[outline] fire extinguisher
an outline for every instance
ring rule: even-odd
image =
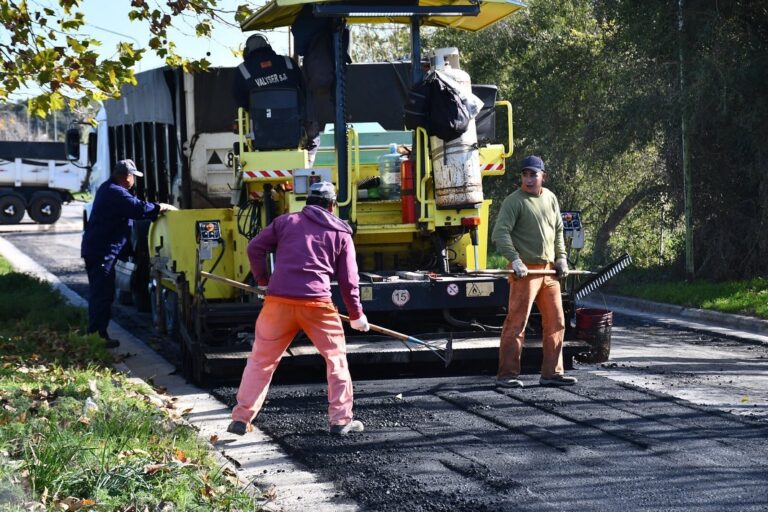
[[[402,222],[405,224],[414,223],[417,221],[416,214],[416,200],[413,167],[413,160],[409,159],[402,159],[400,167],[401,179]]]

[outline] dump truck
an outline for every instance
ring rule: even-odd
[[[360,297],[369,320],[422,342],[402,347],[390,338],[349,332],[347,344],[351,368],[364,363],[428,364],[433,355],[453,355],[454,365],[475,362],[492,369],[498,350],[498,337],[506,311],[509,290],[507,276],[482,273],[487,263],[490,201],[481,190],[504,172],[513,151],[511,103],[498,99],[496,86],[472,84],[461,68],[458,49],[440,49],[430,54],[430,67],[452,77],[466,93],[474,93],[483,105],[458,145],[438,139],[424,128],[406,129],[403,124],[404,107],[411,87],[423,78],[420,27],[433,26],[478,31],[524,8],[520,2],[505,0],[467,2],[424,0],[407,4],[382,2],[375,5],[311,0],[271,0],[241,24],[244,32],[290,26],[301,12],[334,19],[335,108],[320,114],[320,146],[312,166],[308,165],[308,152],[295,137],[299,126],[286,127],[286,120],[299,118],[297,91],[270,88],[257,95],[251,94],[249,109],[231,109],[238,135],[227,157],[233,204],[208,208],[189,208],[167,213],[152,224],[148,234],[152,312],[157,329],[180,344],[183,372],[197,382],[239,377],[253,341],[253,325],[263,301],[254,291],[246,250],[248,241],[278,216],[304,207],[310,184],[320,180],[333,182],[339,191],[337,215],[352,226],[360,273]],[[411,27],[411,60],[374,64],[346,64],[343,33],[349,23],[401,23]],[[566,364],[576,355],[593,349],[576,335],[576,295],[600,285],[607,272],[578,284],[570,277],[562,294],[567,319]],[[313,348],[299,341],[284,356],[281,371],[298,373],[323,365]],[[541,355],[539,313],[533,311],[523,360],[536,367]],[[569,249],[575,254],[583,244],[583,227],[578,211],[563,212]],[[345,308],[334,282],[333,300],[342,314]],[[502,125],[497,140],[496,121]],[[609,273],[626,263],[616,263]]]
[[[62,205],[73,200],[73,193],[80,190],[85,176],[85,162],[71,161],[67,156],[65,142],[29,141],[0,141],[0,224],[17,224],[21,222],[26,212],[33,221],[40,224],[53,224],[60,218]]]

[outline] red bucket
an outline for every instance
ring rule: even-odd
[[[585,341],[591,346],[590,353],[579,359],[583,362],[592,363],[600,363],[608,360],[610,352],[611,331],[613,316],[612,312],[608,310],[592,308],[580,308],[576,310],[576,335],[578,339]]]

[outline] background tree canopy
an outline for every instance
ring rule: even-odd
[[[582,210],[588,229],[588,246],[584,252],[597,265],[628,249],[640,266],[663,265],[683,271],[683,188],[681,124],[686,119],[693,191],[694,262],[697,276],[719,279],[768,275],[768,148],[768,3],[745,0],[683,0],[684,31],[679,31],[680,0],[646,0],[638,3],[621,0],[529,0],[529,8],[486,30],[473,34],[452,30],[426,31],[425,48],[456,46],[462,51],[462,65],[477,83],[498,84],[501,96],[515,105],[515,160],[532,152],[543,156],[551,173],[549,185],[559,196],[562,208]],[[249,14],[249,3],[232,12],[221,11],[216,0],[178,0],[151,4],[144,0],[131,0],[131,19],[146,21],[153,36],[147,49],[122,42],[114,59],[101,59],[96,52],[97,41],[77,33],[84,23],[78,0],[51,0],[57,10],[24,1],[0,0],[0,18],[7,34],[0,38],[0,102],[24,85],[37,84],[45,93],[29,102],[37,114],[60,108],[68,98],[72,104],[116,96],[124,83],[134,83],[133,67],[148,49],[157,52],[169,64],[193,71],[208,67],[207,59],[185,60],[178,55],[167,31],[177,21],[186,17],[200,37],[208,35],[214,23],[235,23]],[[404,55],[408,51],[405,31],[378,31],[364,28],[356,31],[353,53],[357,61]],[[498,204],[519,183],[516,161],[509,162],[507,176],[486,183],[485,192]]]
[[[246,18],[252,12],[247,4],[240,5],[234,12],[219,8],[219,0],[178,0],[158,2],[143,0],[130,0],[129,20],[145,22],[151,36],[147,48],[138,48],[132,42],[120,42],[115,57],[103,58],[98,51],[101,44],[98,39],[84,35],[85,18],[80,9],[81,0],[52,0],[48,2],[29,2],[25,0],[0,0],[0,21],[5,30],[0,35],[0,55],[2,62],[0,73],[0,101],[5,102],[14,93],[25,87],[40,88],[41,94],[29,100],[29,107],[32,112],[42,117],[49,111],[62,109],[66,102],[70,108],[117,96],[123,84],[135,84],[134,68],[148,50],[153,51],[169,65],[181,67],[189,71],[204,70],[211,64],[204,56],[193,59],[182,59],[168,33],[171,26],[183,23],[191,28],[198,37],[209,37],[214,23],[233,24]],[[109,9],[109,2],[104,2],[104,9]]]
[[[462,50],[462,65],[477,83],[498,83],[501,97],[511,100],[515,107],[516,158],[532,153],[543,155],[551,173],[549,186],[558,194],[563,209],[581,209],[588,224],[589,250],[594,263],[601,263],[628,249],[640,265],[672,264],[682,272],[683,240],[682,210],[683,192],[681,121],[684,115],[689,124],[693,195],[694,258],[697,276],[717,279],[750,277],[768,273],[768,178],[766,171],[768,116],[768,3],[747,1],[712,2],[687,0],[684,5],[684,32],[678,32],[678,0],[650,0],[642,2],[575,0],[530,0],[528,10],[476,35],[444,30],[430,35],[428,47],[456,46]],[[510,172],[502,186],[484,190],[499,202],[518,182],[518,173]],[[685,56],[684,86],[681,92],[679,48]]]

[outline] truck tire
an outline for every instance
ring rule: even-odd
[[[36,222],[40,224],[53,224],[61,217],[62,201],[59,195],[53,192],[36,192],[32,197],[28,209],[29,216]]]
[[[18,224],[24,216],[25,210],[25,202],[23,197],[15,193],[10,193],[0,196],[0,224]]]

